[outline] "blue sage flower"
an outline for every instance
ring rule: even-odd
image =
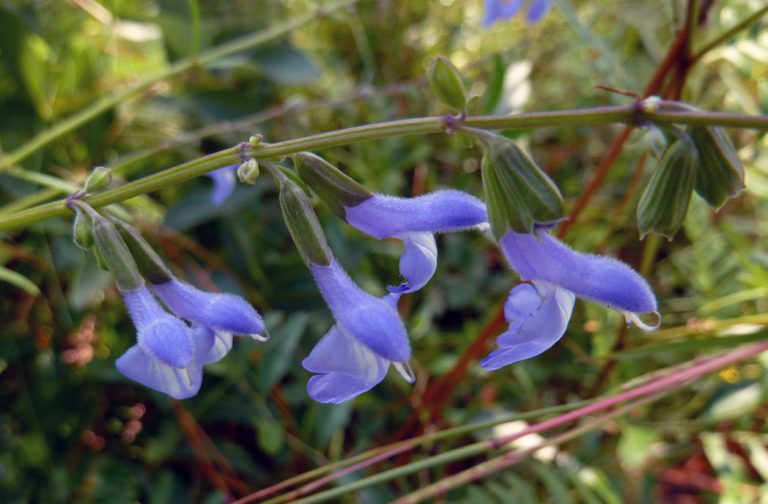
[[[611,258],[575,252],[543,230],[537,235],[508,231],[500,241],[501,248],[511,267],[525,280],[532,284],[523,284],[512,289],[505,305],[505,317],[511,327],[497,339],[500,347],[480,363],[484,368],[491,370],[535,356],[549,348],[562,337],[571,314],[575,295],[623,312],[628,323],[634,323],[644,330],[654,330],[659,326],[650,326],[640,319],[639,314],[652,313],[660,320],[655,297],[650,287],[639,274],[623,262]]]
[[[210,198],[212,204],[218,206],[224,203],[231,195],[235,190],[237,181],[236,176],[236,172],[239,165],[234,164],[211,171],[205,174],[213,180],[213,187]]]
[[[489,27],[497,21],[508,20],[518,14],[522,8],[524,3],[523,0],[485,0],[485,15],[482,23],[483,27]],[[551,0],[531,0],[529,7],[526,14],[526,21],[529,23],[535,23],[539,21],[549,9],[551,4]]]
[[[508,329],[496,339],[500,348],[494,351],[481,361],[481,366],[489,371],[498,369],[509,364],[539,355],[555,344],[564,334],[571,316],[576,296],[573,293],[552,284],[534,281],[530,284],[524,283],[513,288],[510,292],[504,307],[505,320],[510,324]]]
[[[307,389],[309,394],[316,401],[326,403],[341,403],[369,390],[382,381],[391,363],[410,383],[414,380],[407,363],[411,356],[407,334],[396,308],[399,294],[390,294],[380,299],[360,289],[334,258],[329,265],[310,264],[310,268],[324,298],[337,322],[315,347],[302,364],[308,371],[319,374],[310,378]]]
[[[477,198],[457,190],[442,190],[411,198],[402,198],[375,194],[361,203],[346,208],[346,221],[358,229],[378,239],[395,238],[402,240],[405,249],[400,261],[400,272],[406,281],[399,286],[389,287],[390,292],[406,293],[416,291],[423,287],[434,274],[437,264],[437,249],[433,233],[458,231],[472,229],[486,230],[488,218],[485,204]]]
[[[224,357],[232,347],[233,334],[247,336],[259,341],[267,341],[266,329],[261,317],[255,309],[241,297],[232,294],[206,292],[172,277],[169,281],[152,285],[152,289],[169,309],[180,318],[188,320],[195,325],[209,329],[214,336],[213,344],[202,363],[214,362]]]
[[[136,289],[121,292],[130,316],[137,330],[137,344],[132,347],[115,362],[119,371],[128,378],[178,399],[188,398],[196,394],[201,386],[203,361],[213,345],[213,332],[204,328],[192,329],[179,319],[164,311],[147,287],[143,286]]]

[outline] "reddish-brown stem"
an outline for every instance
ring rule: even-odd
[[[421,399],[424,405],[424,409],[429,412],[429,423],[438,422],[443,404],[452,396],[452,389],[459,383],[466,373],[470,364],[487,351],[491,338],[497,335],[504,323],[503,303],[500,303],[491,319],[483,328],[473,342],[465,351],[449,373],[430,384]],[[420,412],[415,410],[395,435],[396,440],[404,439],[416,426],[420,419]],[[418,428],[419,433],[424,429]]]
[[[634,127],[627,126],[622,131],[613,141],[607,152],[601,159],[598,164],[592,179],[585,190],[577,200],[567,220],[559,226],[557,234],[561,239],[566,236],[603,182],[614,163],[622,151],[624,146]],[[675,69],[681,60],[681,54],[688,49],[688,25],[686,25],[678,34],[663,60],[643,91],[642,98],[658,93],[669,73]]]
[[[223,492],[227,495],[230,501],[233,497],[232,493],[226,480],[220,475],[207,453],[204,447],[204,443],[195,427],[195,421],[179,401],[172,401],[172,405],[180,425],[182,431],[198,463],[197,467],[210,482],[213,487]]]
[[[642,401],[686,385],[730,365],[742,362],[768,350],[768,341],[763,341],[752,345],[722,354],[684,370],[635,387],[556,417],[536,424],[510,435],[502,436],[489,441],[489,448],[497,449],[523,437],[543,432],[609,409],[624,403],[637,400]],[[402,503],[412,503],[444,493],[453,488],[485,477],[498,471],[514,465],[530,455],[539,448],[558,443],[571,437],[571,432],[576,433],[615,415],[606,414],[568,432],[557,435],[534,447],[526,450],[509,452],[458,473],[403,497],[395,502]],[[630,404],[621,409],[627,409]]]

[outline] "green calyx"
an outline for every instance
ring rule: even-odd
[[[373,193],[321,157],[311,153],[299,153],[293,157],[295,167],[299,176],[331,209],[336,215],[343,219],[347,216],[345,208],[357,206],[372,197]]]
[[[114,224],[91,209],[90,215],[92,222],[92,230],[95,249],[98,253],[97,258],[111,272],[119,290],[123,291],[136,289],[142,286],[144,282],[132,255]]]
[[[157,285],[169,282],[172,277],[162,260],[146,241],[136,228],[125,222],[117,219],[112,219],[114,224],[128,248],[134,259],[142,276],[152,284]]]
[[[543,171],[515,142],[497,135],[484,135],[479,137],[485,150],[482,160],[482,172],[484,196],[487,204],[492,232],[498,240],[509,230],[522,233],[533,233],[537,225],[550,225],[564,218],[564,207],[562,197],[556,185]]]
[[[467,105],[467,100],[466,93],[461,76],[455,66],[446,57],[440,56],[434,59],[428,71],[428,80],[431,88],[436,97],[446,106],[456,111],[461,111],[465,109]]]
[[[699,157],[696,148],[690,140],[682,138],[668,147],[659,161],[657,166],[640,199],[637,210],[637,220],[640,233],[642,237],[651,232],[655,232],[671,240],[682,224],[687,213],[698,171]]]
[[[90,250],[94,243],[93,232],[91,218],[84,212],[78,209],[73,222],[73,241],[78,247],[84,250]]]
[[[279,200],[284,219],[295,245],[304,260],[308,263],[326,266],[332,262],[332,255],[326,241],[325,236],[307,194],[297,185],[286,178],[280,184]]]
[[[699,157],[699,166],[695,184],[695,191],[713,208],[720,209],[728,199],[737,195],[745,188],[744,179],[744,168],[731,141],[723,129],[719,127],[692,127],[690,131],[690,135],[697,148]]]

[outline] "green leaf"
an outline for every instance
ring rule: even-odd
[[[0,281],[5,281],[19,288],[32,295],[36,296],[40,294],[39,288],[29,279],[19,273],[0,265]]]
[[[291,316],[279,329],[279,336],[270,339],[263,353],[262,362],[258,369],[259,377],[258,382],[262,392],[266,393],[272,385],[280,381],[293,361],[294,351],[307,326],[308,317],[306,313],[298,313]]]
[[[539,462],[534,462],[531,466],[533,470],[539,477],[543,481],[550,496],[555,502],[562,503],[574,502],[570,495],[568,487],[565,483],[564,478],[560,473],[554,470],[547,465]]]
[[[320,69],[306,53],[292,46],[281,46],[262,50],[255,53],[254,58],[263,71],[266,77],[278,84],[285,85],[295,85],[310,84],[322,75]]]
[[[763,386],[757,382],[745,382],[730,386],[709,404],[701,415],[701,419],[718,422],[733,419],[741,418],[753,411],[761,404],[765,396]]]
[[[284,427],[278,422],[272,419],[264,417],[258,417],[256,420],[257,436],[257,440],[260,447],[269,455],[276,455],[281,449],[284,442]]]
[[[617,454],[622,464],[634,469],[638,469],[642,467],[648,458],[651,445],[657,440],[658,435],[656,431],[652,429],[639,426],[629,425],[625,425],[621,432],[621,436],[617,448]]]

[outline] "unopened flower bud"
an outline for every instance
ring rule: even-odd
[[[104,259],[96,246],[91,249],[97,264],[101,270],[110,273],[110,270]]]
[[[84,187],[85,192],[90,193],[98,191],[106,187],[111,183],[112,177],[112,171],[110,168],[102,167],[96,167],[88,177],[85,182]]]
[[[107,219],[94,212],[89,212],[93,225],[93,235],[95,247],[101,259],[113,276],[119,290],[124,291],[138,289],[144,282],[133,257],[114,224]]]
[[[373,193],[319,156],[311,153],[299,153],[293,157],[295,167],[299,176],[331,209],[334,213],[342,219],[346,218],[346,208],[356,206],[373,197]]]
[[[695,190],[712,208],[719,209],[724,205],[728,198],[736,196],[745,188],[744,181],[744,168],[731,141],[723,129],[719,127],[693,127],[690,131],[690,135],[698,150],[699,158],[699,166],[695,184]]]
[[[300,187],[288,179],[284,179],[281,183],[279,198],[280,204],[284,219],[294,242],[302,258],[309,264],[328,266],[332,260],[332,255],[326,241],[325,236],[307,195]]]
[[[503,236],[509,229],[521,233],[532,233],[537,225],[550,225],[562,219],[564,213],[562,197],[556,185],[530,157],[513,141],[501,136],[488,134],[478,138],[484,143],[485,152],[482,161],[482,170],[483,188],[493,234],[497,239]]]
[[[428,73],[428,78],[430,86],[436,97],[446,106],[457,111],[465,110],[467,103],[466,92],[460,75],[455,66],[446,57],[440,56],[433,61]]]
[[[80,248],[87,251],[93,246],[94,242],[92,230],[92,225],[90,217],[85,212],[77,211],[73,223],[73,242]]]
[[[129,224],[116,218],[113,222],[123,240],[131,253],[142,276],[152,284],[157,285],[167,283],[172,279],[172,275],[158,255],[146,241],[137,229]]]
[[[652,231],[662,235],[671,240],[675,233],[680,228],[687,213],[696,177],[698,161],[698,156],[695,146],[687,139],[681,139],[674,143],[665,151],[640,199],[637,210],[637,220],[641,237]]]
[[[240,165],[237,169],[236,173],[239,181],[244,184],[253,185],[256,181],[259,175],[259,165],[255,158],[250,158]]]

